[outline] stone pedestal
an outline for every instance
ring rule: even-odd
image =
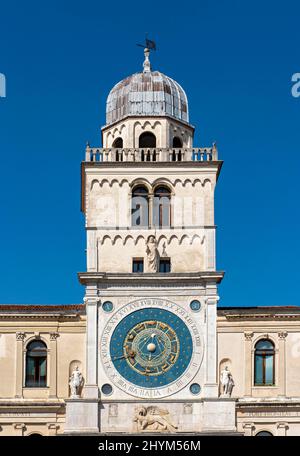
[[[236,422],[235,399],[227,398],[206,398],[203,400],[202,431],[205,432],[236,432]]]
[[[99,433],[99,399],[93,399],[73,398],[71,399],[66,399],[66,418],[64,434],[80,434]]]

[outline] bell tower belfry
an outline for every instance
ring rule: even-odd
[[[87,318],[86,358],[86,375],[82,398],[67,402],[67,432],[119,432],[126,433],[169,432],[176,433],[235,432],[235,400],[219,397],[216,330],[217,288],[224,274],[216,269],[214,206],[214,191],[222,164],[218,157],[216,146],[195,148],[193,144],[194,128],[189,122],[188,101],[185,92],[177,82],[160,72],[151,70],[149,49],[145,48],[143,70],[128,77],[115,85],[108,95],[106,106],[106,124],[102,129],[103,148],[86,146],[85,160],[82,164],[82,210],[84,214],[87,239],[87,271],[79,274],[79,280],[85,287],[85,299]]]

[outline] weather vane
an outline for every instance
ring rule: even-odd
[[[155,41],[148,39],[148,34],[146,34],[145,41],[145,43],[143,44],[137,44],[137,46],[138,46],[149,49],[150,50],[156,51],[157,50]]]

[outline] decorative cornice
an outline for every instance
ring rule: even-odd
[[[137,273],[115,273],[93,272],[84,272],[78,273],[78,277],[81,284],[101,283],[102,284],[114,284],[127,286],[139,286],[143,285],[150,286],[163,286],[168,284],[174,286],[183,284],[181,283],[194,284],[192,283],[199,285],[199,281],[204,284],[207,282],[220,283],[223,278],[225,273],[222,271],[206,271],[208,272],[188,273],[145,273],[141,274]]]
[[[18,430],[22,430],[22,431],[26,430],[26,425],[23,423],[15,423],[14,426],[15,429]]]
[[[281,400],[283,399],[277,400],[271,400],[266,398],[266,399],[251,400],[247,401],[243,399],[238,399],[236,403],[237,408],[241,409],[243,408],[247,409],[256,408],[254,409],[262,408],[262,409],[267,407],[270,408],[291,408],[298,407],[300,412],[300,398],[296,400]]]

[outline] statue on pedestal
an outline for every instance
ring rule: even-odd
[[[151,272],[158,272],[159,270],[159,253],[157,247],[157,243],[156,239],[154,235],[150,235],[147,241],[146,254],[147,252],[147,259],[148,271]]]
[[[228,366],[224,366],[226,367],[221,371],[220,377],[221,389],[221,396],[230,397],[231,397],[232,391],[234,386],[235,386],[233,378],[231,373],[229,370]]]
[[[80,392],[84,382],[83,377],[80,371],[78,366],[76,366],[71,375],[69,380],[69,384],[71,393],[70,397],[73,398],[79,398],[80,396]]]

